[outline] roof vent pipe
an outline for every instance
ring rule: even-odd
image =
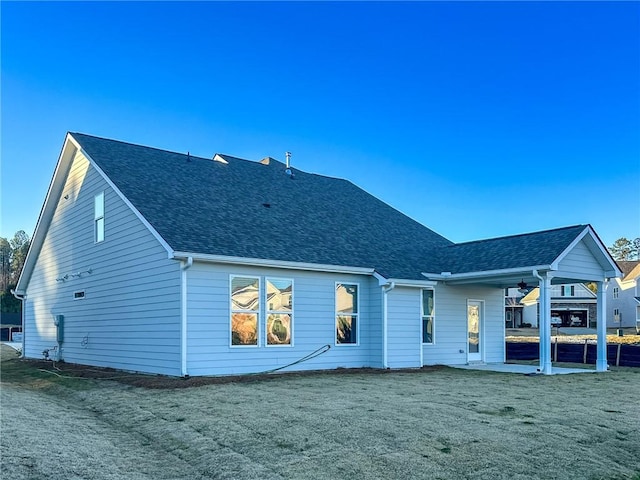
[[[286,152],[285,154],[286,160],[286,168],[289,169],[290,167],[290,160],[291,154],[290,152]]]

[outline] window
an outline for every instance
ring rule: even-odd
[[[247,277],[231,276],[231,346],[258,346],[258,327],[260,312],[260,282],[258,277]]]
[[[573,285],[562,285],[561,288],[561,296],[566,297],[572,296],[571,297],[575,296],[575,286]]]
[[[358,285],[354,284],[336,283],[336,345],[354,345],[358,343]]]
[[[613,290],[613,298],[616,299],[619,297],[619,289],[618,287],[614,287]]]
[[[292,345],[293,311],[293,280],[267,278],[266,281],[266,342],[267,346],[284,345]]]
[[[84,299],[85,297],[85,291],[83,290],[81,291],[75,291],[73,295],[74,300]]]
[[[422,343],[427,344],[434,344],[434,291],[430,289],[423,289],[422,294]]]
[[[618,308],[615,308],[613,311],[613,319],[615,323],[619,323],[620,321],[620,312]]]
[[[104,220],[104,191],[95,196],[94,201],[94,239],[95,243],[103,242],[105,233],[104,228],[105,227]]]

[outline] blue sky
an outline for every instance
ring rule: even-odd
[[[620,237],[640,237],[640,2],[410,2],[406,3],[242,2],[117,2],[25,3],[1,2],[2,195],[0,236],[10,237],[20,228],[32,235],[66,132],[77,131],[207,157],[217,152],[257,160],[267,155],[284,160],[284,151],[292,151],[292,164],[301,170],[348,179],[456,243],[590,222],[607,246]]]

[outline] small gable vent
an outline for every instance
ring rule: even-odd
[[[272,161],[277,161],[273,158],[268,156],[263,158],[260,162],[258,162],[264,165],[270,165]]]

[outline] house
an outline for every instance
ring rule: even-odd
[[[346,180],[308,173],[268,157],[256,163],[220,153],[206,159],[77,133],[67,133],[14,296],[23,300],[24,357],[41,358],[45,354],[66,362],[177,376],[241,374],[284,368],[288,370],[351,368],[355,367],[402,368],[436,364],[449,365],[505,361],[504,289],[522,282],[540,286],[543,296],[541,330],[541,372],[551,373],[549,304],[544,303],[552,284],[585,281],[603,283],[621,273],[591,226],[579,225],[533,233],[456,244],[410,218]],[[599,328],[598,369],[606,370],[605,331]],[[605,308],[605,296],[599,295],[597,308]]]
[[[572,327],[595,328],[597,324],[597,302],[596,294],[589,289],[585,284],[579,283],[554,285],[551,289],[551,322],[553,326],[562,327]],[[523,322],[537,328],[539,322],[540,300],[540,293],[539,288],[535,288],[519,301],[523,306]]]
[[[0,341],[13,341],[14,334],[17,334],[22,331],[22,318],[21,313],[0,313]],[[16,335],[17,338],[20,335]]]
[[[622,273],[622,277],[612,279],[607,290],[607,325],[611,328],[621,328],[636,327],[640,332],[640,261],[618,261],[617,263]]]
[[[522,291],[518,288],[513,287],[505,289],[505,322],[506,328],[522,328],[526,326],[523,316],[523,306],[520,302],[524,296],[525,290]]]

